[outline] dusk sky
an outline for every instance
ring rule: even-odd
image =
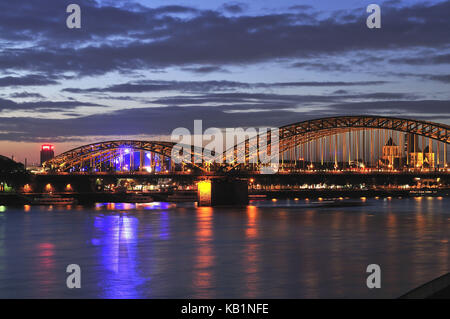
[[[414,118],[450,124],[450,1],[433,1],[277,0],[227,2],[215,0],[172,1],[168,0],[125,1],[63,0],[31,0],[9,1],[2,0],[0,7],[0,154],[20,160],[37,161],[41,143],[54,143],[57,154],[76,146],[110,139],[165,139],[177,127],[192,127],[194,119],[202,119],[205,127],[279,126],[309,119],[335,115],[368,114]],[[66,6],[72,2],[81,6],[82,29],[68,29],[66,25]],[[368,29],[366,25],[366,8],[371,2],[381,5],[381,29]]]

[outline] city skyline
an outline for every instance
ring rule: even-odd
[[[0,61],[0,154],[22,161],[37,162],[41,143],[55,143],[57,154],[74,147],[103,140],[124,139],[164,139],[177,127],[190,127],[195,119],[202,119],[207,127],[231,127],[287,124],[325,116],[362,114],[385,115],[423,119],[446,124],[450,123],[447,67],[450,62],[450,50],[448,39],[450,1],[380,1],[382,12],[382,29],[368,29],[365,24],[367,3],[360,1],[319,1],[313,4],[309,1],[253,2],[194,1],[188,6],[176,1],[142,1],[138,4],[131,1],[78,1],[82,11],[82,29],[68,29],[65,24],[67,3],[47,0],[38,4],[2,3],[0,17],[1,38]]]

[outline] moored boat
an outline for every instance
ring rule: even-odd
[[[49,196],[39,197],[33,198],[30,204],[35,205],[72,205],[77,203],[77,199],[70,197],[63,197],[59,195],[51,195]]]

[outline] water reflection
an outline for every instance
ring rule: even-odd
[[[211,289],[213,278],[214,252],[211,244],[213,233],[213,209],[210,207],[199,207],[197,210],[197,221],[195,237],[197,250],[195,258],[194,272],[193,277],[193,282],[195,294],[195,298],[213,298],[213,292]]]
[[[96,203],[94,208],[98,211],[120,211],[141,210],[162,210],[176,207],[176,204],[164,202],[153,202],[149,203]]]
[[[140,290],[136,288],[145,282],[145,279],[140,276],[137,264],[138,256],[136,246],[137,240],[136,236],[138,224],[137,218],[121,214],[105,216],[95,217],[94,223],[95,229],[92,243],[100,247],[100,267],[98,271],[102,272],[100,277],[102,282],[98,285],[102,287],[102,298],[137,298],[142,297]]]
[[[330,240],[329,244],[330,246],[330,273],[332,277],[332,280],[336,282],[335,288],[334,289],[338,295],[342,295],[343,293],[344,278],[343,275],[343,259],[344,255],[343,248],[344,243],[340,240]],[[345,212],[339,211],[333,214],[332,221],[331,234],[332,238],[339,238],[343,232],[347,232],[346,231],[345,227],[349,225],[344,225],[345,219]],[[365,223],[365,218],[358,220],[358,225],[356,233],[355,233],[350,236],[358,236],[358,231],[364,227]]]
[[[243,251],[243,268],[245,276],[244,278],[245,284],[245,298],[256,298],[260,289],[260,271],[259,267],[261,263],[260,256],[260,245],[258,241],[258,231],[259,227],[258,222],[258,208],[254,206],[248,206],[246,212],[247,216],[246,239],[246,244]]]
[[[159,239],[166,240],[170,239],[169,217],[169,213],[166,211],[164,211],[160,213],[160,218],[159,231],[158,235]]]
[[[319,274],[317,270],[316,260],[312,257],[317,245],[314,239],[314,225],[316,225],[316,212],[311,209],[306,210],[304,220],[306,228],[303,229],[303,236],[300,237],[299,244],[300,251],[298,253],[301,257],[301,265],[298,274],[300,284],[303,288],[306,295],[310,296],[309,298],[319,298]]]
[[[5,244],[5,223],[4,218],[5,218],[4,214],[0,213],[0,283],[3,279],[4,280],[3,276],[6,266],[6,262],[5,257],[6,259]]]
[[[55,249],[55,244],[48,242],[44,242],[36,244],[35,249],[37,256],[35,260],[34,271],[34,278],[36,279],[39,286],[40,293],[44,296],[49,296],[53,286],[52,286],[56,280]]]
[[[247,208],[247,214],[248,218],[247,220],[246,237],[249,239],[253,239],[257,237],[258,227],[256,223],[257,220],[258,210],[256,206],[249,205]]]
[[[163,203],[135,204],[100,204],[93,207],[74,206],[70,209],[66,207],[24,207],[20,209],[4,208],[0,215],[0,297],[49,297],[156,298],[160,297],[193,298],[304,298],[327,297],[396,297],[410,289],[449,271],[450,212],[446,209],[450,203],[448,198],[365,200],[363,206],[317,206],[316,201],[290,201],[280,200],[253,203],[245,208],[213,208]],[[79,263],[83,272],[82,290],[70,293],[65,286],[65,267],[71,263]],[[384,279],[381,290],[370,291],[365,286],[366,268],[371,262],[381,265]]]

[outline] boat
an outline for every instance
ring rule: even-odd
[[[35,205],[72,205],[77,203],[77,199],[70,197],[63,197],[59,195],[48,195],[46,196],[33,198],[30,204]]]
[[[188,192],[184,192],[180,191],[182,192],[177,192],[173,194],[169,195],[168,194],[167,201],[170,202],[193,202],[197,201],[197,194],[196,192],[192,192],[186,191]]]
[[[133,203],[149,203],[154,201],[153,197],[143,194],[130,194],[126,196],[126,202]]]

